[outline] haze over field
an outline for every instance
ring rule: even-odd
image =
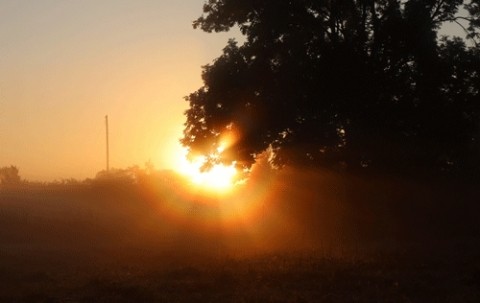
[[[451,1],[437,0],[347,0],[343,1],[211,0],[0,0],[0,302],[453,302],[480,302],[480,70],[480,0]]]

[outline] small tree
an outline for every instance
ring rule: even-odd
[[[22,181],[21,180],[19,173],[19,169],[15,166],[12,165],[8,167],[8,166],[0,168],[0,184],[3,185],[13,185],[18,184]]]

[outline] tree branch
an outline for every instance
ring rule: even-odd
[[[445,0],[440,0],[442,1],[439,1],[436,7],[434,12],[433,13],[430,18],[432,19],[430,20],[434,20],[437,15],[439,12],[442,5],[444,4]]]
[[[471,22],[475,21],[475,19],[467,17],[461,16],[457,16],[452,18],[439,19],[438,22],[440,22],[438,23],[447,21],[454,22],[459,20],[463,20]]]
[[[466,20],[471,21],[472,19],[464,17],[460,17],[460,16],[458,17],[451,18],[447,19],[445,19],[441,22],[450,21],[448,22],[453,22],[460,26],[468,37],[469,33],[470,34],[467,28],[465,28],[465,26],[458,21],[458,19],[462,20]],[[469,38],[472,40],[476,48],[477,47],[479,46],[479,44],[474,37]]]

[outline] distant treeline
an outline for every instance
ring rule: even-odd
[[[112,168],[108,171],[104,170],[98,172],[94,178],[88,178],[81,180],[73,178],[67,178],[46,182],[26,180],[21,177],[19,168],[13,165],[2,167],[0,169],[0,189],[31,188],[48,188],[98,186],[117,185],[117,186],[136,185],[154,180],[159,181],[163,181],[170,183],[174,180],[180,181],[183,177],[176,173],[170,170],[155,170],[152,166],[147,164],[144,169],[137,165],[121,169]]]

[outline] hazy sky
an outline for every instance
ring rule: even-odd
[[[181,136],[187,102],[182,98],[201,86],[201,66],[211,62],[234,34],[208,34],[192,28],[192,21],[202,14],[202,0],[0,0],[0,166],[13,165],[19,167],[21,176],[30,180],[52,180],[72,177],[80,179],[93,176],[105,167],[105,142],[104,115],[109,114],[110,125],[111,167],[123,168],[136,164],[143,166],[150,159],[157,168],[172,168],[177,164],[180,147],[178,140]]]

